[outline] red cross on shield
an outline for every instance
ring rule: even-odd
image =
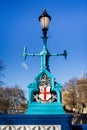
[[[43,100],[45,102],[51,98],[50,87],[48,86],[49,87],[45,87],[41,88],[40,86],[40,89],[39,98]]]

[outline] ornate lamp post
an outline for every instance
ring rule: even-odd
[[[47,46],[47,38],[48,40],[47,33],[48,29],[50,21],[51,21],[51,18],[47,13],[45,8],[43,12],[38,18],[42,26],[43,38],[42,36],[43,43],[43,47],[40,53],[38,54],[34,53],[30,54],[27,53],[27,48],[24,47],[24,53],[23,53],[25,60],[27,56],[39,56],[41,58],[41,62],[40,73],[36,76],[35,80],[36,81],[31,84],[28,85],[29,93],[28,103],[28,107],[26,111],[27,114],[31,113],[40,114],[53,114],[64,113],[64,111],[61,102],[62,102],[61,95],[62,85],[56,82],[55,81],[55,77],[50,73],[49,64],[49,60],[50,56],[64,56],[66,60],[67,54],[66,50],[64,50],[64,52],[60,54],[56,53],[52,54],[48,51]],[[44,103],[43,107],[42,108],[42,103]],[[35,108],[37,110],[39,111],[35,111]],[[51,105],[49,104],[52,103]],[[56,112],[55,110],[56,107]],[[48,105],[45,105],[46,104]]]
[[[48,36],[47,38],[47,33],[50,21],[51,21],[51,18],[47,13],[45,8],[43,12],[39,17],[40,18],[38,18],[41,23],[42,27],[43,37],[42,36],[43,42],[43,47],[42,51],[38,54],[33,53],[31,54],[27,54],[27,49],[28,48],[24,47],[24,52],[23,55],[25,60],[27,56],[40,56],[41,58],[41,69],[40,70],[42,71],[46,69],[49,71],[50,71],[49,66],[49,57],[52,56],[64,56],[66,60],[67,56],[67,53],[65,49],[64,52],[60,54],[56,53],[57,54],[52,54],[48,51],[47,46],[47,40]]]

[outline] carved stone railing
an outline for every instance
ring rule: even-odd
[[[0,125],[0,130],[61,130],[61,126],[59,125]]]

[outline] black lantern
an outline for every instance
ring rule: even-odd
[[[50,20],[51,22],[51,18],[47,13],[45,8],[43,12],[39,17],[39,22],[40,20],[42,27],[43,35],[46,39],[47,31],[49,26]]]

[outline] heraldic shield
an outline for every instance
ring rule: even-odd
[[[62,85],[56,82],[55,81],[55,77],[47,70],[43,70],[45,71],[40,72],[35,79],[35,82],[32,83],[28,85],[29,92],[28,95],[29,95],[28,100],[28,106],[25,114],[57,114],[61,113],[63,114],[65,113],[63,109],[62,102],[61,89],[62,91]]]
[[[57,95],[55,91],[52,91],[51,79],[48,77],[46,73],[42,75],[42,76],[39,80],[39,86],[38,84],[39,88],[39,91],[38,92],[34,92],[33,96],[34,94],[34,101],[44,103],[48,103],[55,102],[57,99]]]

